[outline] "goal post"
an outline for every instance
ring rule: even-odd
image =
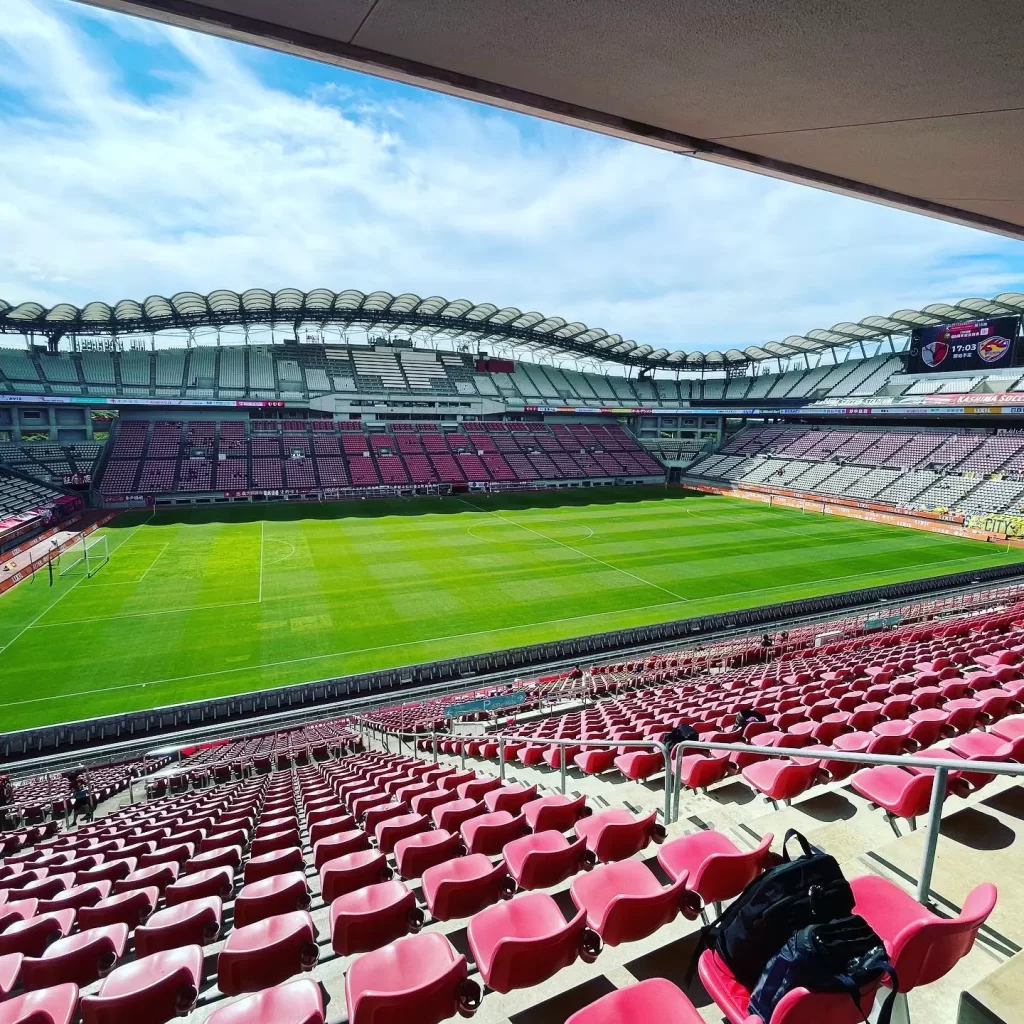
[[[70,562],[61,569],[59,576],[82,576],[91,577],[109,561],[109,548],[108,537],[105,533],[100,535],[84,536],[65,553],[71,557]]]

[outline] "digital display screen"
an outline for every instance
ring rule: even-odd
[[[980,371],[1022,365],[1019,336],[1020,319],[1017,315],[919,328],[914,330],[911,337],[909,373],[942,373],[966,371]]]

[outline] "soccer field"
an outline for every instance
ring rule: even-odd
[[[721,497],[651,488],[322,504],[233,506],[192,511],[124,514],[106,529],[111,558],[93,577],[65,576],[48,588],[45,573],[0,598],[0,724],[3,731],[467,654],[999,564],[1021,557],[991,545]]]

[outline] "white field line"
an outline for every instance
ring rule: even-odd
[[[140,583],[144,580],[155,564],[168,548],[171,545],[169,540],[154,557],[149,567],[144,572],[137,582]]]
[[[263,575],[264,565],[263,561],[264,551],[265,521],[261,520],[261,542],[260,547],[259,586],[258,599],[257,603],[262,603],[263,579]]]
[[[532,529],[519,522],[502,516],[495,512],[481,508],[460,497],[459,501],[478,512],[490,515],[503,522],[513,525],[549,542],[553,543],[600,564],[614,571],[632,578],[637,581],[648,586],[659,590],[673,598],[678,602],[688,603],[690,599],[685,598],[668,589],[612,564],[594,555]]]

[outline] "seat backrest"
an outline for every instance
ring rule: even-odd
[[[769,1024],[862,1024],[871,1012],[875,995],[875,989],[862,993],[859,1009],[847,993],[813,993],[803,988],[796,988],[791,990],[777,1003]],[[749,1024],[759,1018],[753,1017],[748,1020]]]
[[[908,924],[896,937],[893,943],[892,960],[902,991],[928,984],[944,976],[972,947],[979,929],[993,909],[997,896],[996,887],[990,883],[983,883],[972,890],[968,895],[961,914],[954,919],[943,919],[934,915]]]
[[[738,895],[763,869],[774,835],[768,832],[763,838],[758,848],[752,851],[745,851],[734,854],[713,854],[706,859],[693,879],[689,883],[689,888],[700,893],[706,903],[724,901]]]

